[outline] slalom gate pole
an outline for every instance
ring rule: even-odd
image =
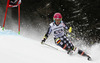
[[[54,49],[58,50],[58,49],[48,44],[44,43],[44,45],[46,45]]]
[[[7,12],[9,5],[10,0],[8,0],[7,3],[5,15],[4,19],[3,26],[2,30],[4,30],[5,23],[7,14]]]
[[[20,5],[18,5],[18,34],[20,34]]]

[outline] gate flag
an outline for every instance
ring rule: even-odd
[[[8,7],[16,7],[21,4],[21,0],[10,0],[9,3]]]

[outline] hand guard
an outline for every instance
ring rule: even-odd
[[[41,42],[41,44],[44,44],[45,40],[46,42],[46,38],[45,36]]]
[[[45,44],[44,43],[46,39],[43,39],[41,42],[41,44]]]
[[[70,34],[72,31],[72,27],[70,27],[68,31]]]

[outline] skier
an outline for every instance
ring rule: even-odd
[[[48,37],[51,33],[52,32],[54,36],[54,38],[55,44],[56,44],[67,51],[67,54],[73,53],[71,52],[74,51],[83,56],[85,56],[89,59],[87,60],[91,60],[91,57],[88,55],[83,51],[75,47],[68,39],[66,35],[68,32],[71,33],[72,29],[71,27],[68,28],[62,20],[62,15],[59,13],[55,13],[53,17],[53,21],[54,22],[50,23],[50,25],[47,32],[42,40],[41,44],[45,44],[44,43]],[[66,29],[67,33],[65,33],[64,29],[65,31]]]
[[[21,4],[21,0],[10,0],[9,5],[10,6],[19,6],[17,5]]]

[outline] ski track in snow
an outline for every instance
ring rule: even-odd
[[[11,32],[13,31],[8,30],[2,31],[0,28],[0,63],[100,63],[100,44],[96,44],[91,47],[89,51],[89,53],[93,60],[92,61],[88,61],[86,57],[83,57],[76,54],[77,55],[73,55],[71,56],[64,52],[56,50],[47,46],[43,45],[42,46],[40,42],[33,39],[26,38],[17,34],[18,33]]]

